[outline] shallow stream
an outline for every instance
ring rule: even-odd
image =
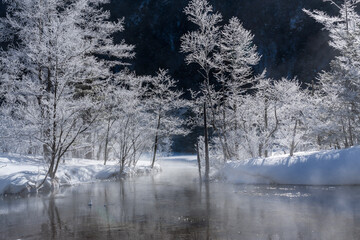
[[[197,239],[262,239],[266,240],[313,239],[360,239],[360,187],[267,186],[247,185],[233,185],[220,182],[202,183],[198,180],[196,162],[184,161],[180,158],[170,159],[161,162],[163,170],[160,174],[129,179],[119,182],[103,182],[64,188],[57,194],[22,197],[5,197],[0,200],[0,239]]]

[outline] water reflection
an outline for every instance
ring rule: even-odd
[[[181,165],[181,163],[172,163],[172,165],[166,166],[162,174],[117,182],[107,182],[85,185],[66,189],[55,195],[33,197],[16,199],[8,198],[0,200],[0,238],[5,239],[165,239],[360,239],[360,187],[328,187],[270,186],[231,185],[220,183],[197,182],[197,165]],[[92,207],[87,205],[91,199]],[[175,168],[173,164],[180,164]]]
[[[48,224],[42,224],[41,228],[42,234],[46,237],[51,236],[51,239],[56,239],[58,233],[61,233],[62,227],[62,223],[58,209],[55,202],[55,196],[51,195],[49,199],[47,205],[47,201],[43,200],[44,208],[48,215]]]

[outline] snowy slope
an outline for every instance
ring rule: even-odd
[[[31,192],[35,190],[34,187],[36,183],[38,184],[45,178],[46,170],[44,164],[39,159],[17,155],[0,155],[0,194],[14,194]],[[113,177],[119,172],[120,168],[116,162],[108,162],[108,166],[104,166],[101,161],[78,159],[71,159],[60,165],[57,173],[58,183],[54,184],[58,187],[66,185],[71,185],[83,183],[90,183],[96,181],[109,179]],[[125,174],[129,176],[151,172],[149,160],[140,160],[136,168],[125,168]],[[50,186],[50,181],[46,181],[42,190],[45,191],[49,190]],[[160,166],[156,165],[154,169],[155,173],[160,170]]]
[[[267,184],[271,183],[280,184],[293,184],[316,185],[347,185],[360,184],[360,146],[349,148],[350,149],[325,151],[302,153],[298,153],[291,157],[287,155],[262,158],[251,159],[245,162],[229,162],[217,173],[228,181],[234,183],[244,183]]]

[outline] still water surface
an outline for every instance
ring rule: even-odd
[[[0,199],[0,239],[246,239],[273,240],[310,239],[360,239],[360,187],[317,187],[295,186],[263,186],[235,185],[214,182],[207,184],[199,182],[195,163],[169,159],[162,162],[163,172],[157,175],[129,179],[119,182],[104,182],[65,188],[56,194],[17,198],[7,197]],[[92,206],[87,206],[91,199]]]

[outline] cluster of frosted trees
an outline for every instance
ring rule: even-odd
[[[135,165],[143,152],[154,152],[154,162],[156,153],[163,144],[169,134],[184,134],[181,118],[175,113],[186,105],[180,98],[182,93],[175,90],[175,81],[163,70],[159,70],[156,76],[138,76],[126,69],[126,59],[134,57],[133,46],[127,45],[124,41],[114,42],[113,37],[115,33],[123,31],[123,20],[109,21],[110,13],[102,9],[103,5],[109,3],[109,0],[5,0],[8,15],[0,20],[0,40],[7,46],[0,51],[1,85],[0,143],[1,151],[8,152],[42,155],[48,167],[47,176],[53,179],[62,160],[69,155],[83,157],[87,155],[93,158],[104,159],[104,164],[108,159],[118,160],[122,171],[126,165]]]
[[[161,70],[154,76],[138,76],[127,69],[127,59],[134,57],[134,47],[123,42],[114,42],[113,35],[124,30],[122,18],[115,22],[109,20],[110,14],[101,8],[110,0],[5,0],[7,7],[7,16],[0,20],[0,40],[6,47],[0,51],[1,84],[0,145],[2,151],[42,155],[48,166],[48,177],[54,178],[58,167],[64,157],[70,155],[104,160],[104,164],[111,159],[118,160],[122,171],[125,166],[135,166],[142,153],[151,152],[154,165],[158,150],[170,144],[166,137],[172,134],[185,134],[183,127],[184,122],[178,114],[191,107],[195,114],[191,124],[204,127],[204,136],[199,138],[197,144],[199,157],[205,161],[205,175],[208,176],[210,161],[219,162],[269,156],[274,152],[283,152],[292,156],[296,151],[305,150],[349,147],[359,143],[360,121],[359,117],[360,97],[360,17],[355,9],[359,1],[347,0],[341,5],[331,2],[339,8],[339,16],[332,17],[321,11],[303,11],[322,24],[330,34],[330,45],[340,53],[331,63],[331,70],[320,74],[312,86],[303,86],[295,79],[274,80],[266,78],[266,71],[255,77],[252,69],[260,60],[251,32],[245,29],[238,18],[234,17],[224,24],[221,14],[214,12],[212,6],[205,0],[191,0],[184,11],[188,18],[197,28],[181,37],[181,52],[185,53],[187,64],[197,64],[203,80],[199,92],[192,92],[193,99],[191,103],[181,100],[181,92],[176,91],[176,82],[168,75],[166,70]]]
[[[339,16],[332,17],[323,12],[319,11],[310,12],[306,10],[305,11],[318,22],[322,24],[329,33],[331,39],[329,43],[338,52],[338,56],[331,62],[331,67],[330,71],[322,72],[319,76],[319,90],[317,93],[318,97],[322,99],[321,104],[321,110],[318,115],[320,122],[318,125],[318,142],[322,145],[327,143],[337,148],[353,146],[359,144],[360,122],[360,49],[360,16],[357,12],[356,9],[360,1],[356,0],[345,0],[341,6],[332,1],[328,1],[339,9]]]
[[[359,89],[359,72],[360,17],[354,9],[358,1],[345,0],[343,5],[339,6],[341,16],[331,17],[320,11],[304,11],[324,25],[330,33],[331,40],[330,45],[338,50],[340,54],[331,64],[331,71],[320,73],[317,83],[310,86],[301,86],[297,79],[288,79],[274,80],[265,78],[267,72],[255,77],[251,68],[261,60],[253,43],[253,36],[248,30],[244,29],[240,21],[235,17],[231,18],[227,24],[223,24],[221,14],[214,12],[212,6],[205,0],[192,0],[184,11],[190,21],[197,26],[197,30],[185,34],[182,38],[181,52],[186,53],[186,63],[191,64],[197,64],[203,79],[200,92],[193,93],[196,115],[194,122],[203,125],[205,129],[204,136],[199,139],[199,149],[200,157],[205,160],[205,174],[207,175],[210,160],[216,162],[232,159],[246,159],[256,157],[266,157],[276,151],[293,155],[295,151],[316,149],[349,147],[357,144],[359,140]]]

